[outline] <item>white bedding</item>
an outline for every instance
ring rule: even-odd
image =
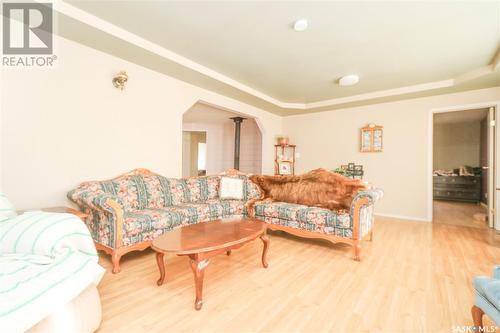
[[[78,217],[70,214],[63,214],[39,212],[31,212],[0,222],[0,327],[2,332],[24,332],[49,315],[56,309],[70,302],[92,284],[97,285],[105,271],[98,263],[98,258],[93,241],[87,228]]]

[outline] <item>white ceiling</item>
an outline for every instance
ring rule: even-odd
[[[271,112],[286,114],[287,107],[302,109],[301,112],[326,106],[418,92],[425,88],[393,91],[384,95],[377,92],[422,84],[426,89],[442,93],[443,88],[458,88],[459,80],[453,80],[465,73],[480,73],[471,77],[470,87],[474,89],[500,84],[500,75],[495,57],[500,44],[500,6],[498,1],[433,2],[429,1],[411,2],[382,1],[378,2],[338,1],[334,2],[278,1],[217,2],[211,1],[67,1],[69,4],[108,22],[149,42],[175,54],[164,58],[183,57],[192,69],[199,65],[207,69],[203,73],[217,80],[277,106],[279,110],[268,108]],[[341,75],[357,73],[361,78],[359,85],[341,88],[336,82]],[[165,73],[164,68],[146,55],[137,55],[133,61]],[[304,32],[295,32],[290,26],[297,18],[308,18],[310,28]],[[95,36],[86,43],[104,50],[110,42],[110,37]],[[105,25],[89,17],[86,23],[105,31]],[[90,37],[62,31],[77,41]],[[80,17],[86,16],[71,10],[65,11]],[[428,84],[447,80],[443,85]],[[474,72],[489,65],[488,70]]]
[[[434,115],[434,124],[444,124],[457,123],[476,122],[480,121],[487,117],[488,113],[488,108],[482,108],[484,109],[479,109],[459,111],[450,112],[438,113]]]

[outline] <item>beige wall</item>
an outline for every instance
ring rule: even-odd
[[[282,121],[280,117],[257,108],[152,71],[120,59],[61,38],[57,38],[58,54],[57,68],[41,70],[32,69],[26,70],[14,69],[2,70],[2,90],[1,157],[2,161],[1,188],[11,199],[18,209],[25,209],[68,204],[66,193],[81,181],[110,178],[137,167],[144,167],[170,177],[180,177],[182,173],[182,114],[199,100],[258,118],[263,126],[263,172],[273,173],[272,148],[276,135],[282,132]],[[130,78],[124,91],[120,91],[112,86],[111,79],[119,70],[126,70]]]
[[[428,220],[431,212],[429,165],[432,155],[429,143],[432,129],[432,115],[430,110],[470,104],[500,101],[500,87],[480,90],[387,103],[376,104],[284,118],[284,134],[289,135],[292,143],[296,144],[300,157],[297,161],[298,173],[320,167],[332,169],[348,162],[355,162],[363,165],[365,169],[365,179],[385,191],[385,196],[376,208],[376,213],[415,219]],[[384,153],[359,153],[359,129],[369,123],[373,123],[384,126]]]
[[[480,129],[481,131],[480,121],[470,121],[472,122],[435,124],[434,127],[434,138],[433,165],[434,169],[454,169],[466,165],[474,167],[480,166]]]

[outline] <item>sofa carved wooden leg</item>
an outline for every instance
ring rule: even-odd
[[[476,328],[476,332],[479,332],[479,328],[483,327],[483,325],[482,318],[484,314],[483,310],[478,307],[474,305],[471,310],[474,325]]]
[[[354,248],[354,260],[359,261],[361,261],[361,242],[359,240],[355,240],[353,244]]]
[[[162,285],[165,279],[165,268],[164,257],[164,253],[158,252],[156,252],[156,256],[157,264],[159,268],[160,273],[160,277],[157,281],[157,285],[160,286]]]
[[[112,273],[115,274],[119,273],[121,269],[120,268],[120,263],[121,255],[118,251],[114,251],[112,255],[112,262],[113,266]]]
[[[267,258],[267,253],[269,248],[270,240],[266,233],[259,237],[262,240],[263,244],[262,262],[263,267],[266,268],[268,267]]]

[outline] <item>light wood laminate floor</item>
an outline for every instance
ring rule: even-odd
[[[373,242],[364,242],[362,262],[352,261],[352,248],[343,244],[333,245],[323,241],[307,240],[272,232],[268,269],[263,269],[260,260],[262,242],[253,242],[227,256],[222,255],[212,259],[205,273],[204,304],[201,311],[194,311],[194,281],[187,257],[166,256],[166,283],[159,288],[156,284],[159,275],[153,251],[148,250],[126,256],[122,259],[122,272],[116,275],[110,274],[111,266],[109,256],[101,254],[100,263],[108,270],[99,286],[103,307],[103,319],[100,332],[356,332],[452,332],[454,326],[472,325],[470,309],[473,304],[472,280],[476,275],[490,274],[494,264],[500,264],[500,239],[491,230],[437,223],[411,222],[377,217]],[[486,326],[494,323],[485,318]]]
[[[439,200],[433,200],[433,215],[434,223],[441,223],[455,225],[474,227],[486,229],[488,228],[488,222],[479,220],[474,218],[474,214],[487,214],[487,208],[482,205],[473,203],[445,201]]]

